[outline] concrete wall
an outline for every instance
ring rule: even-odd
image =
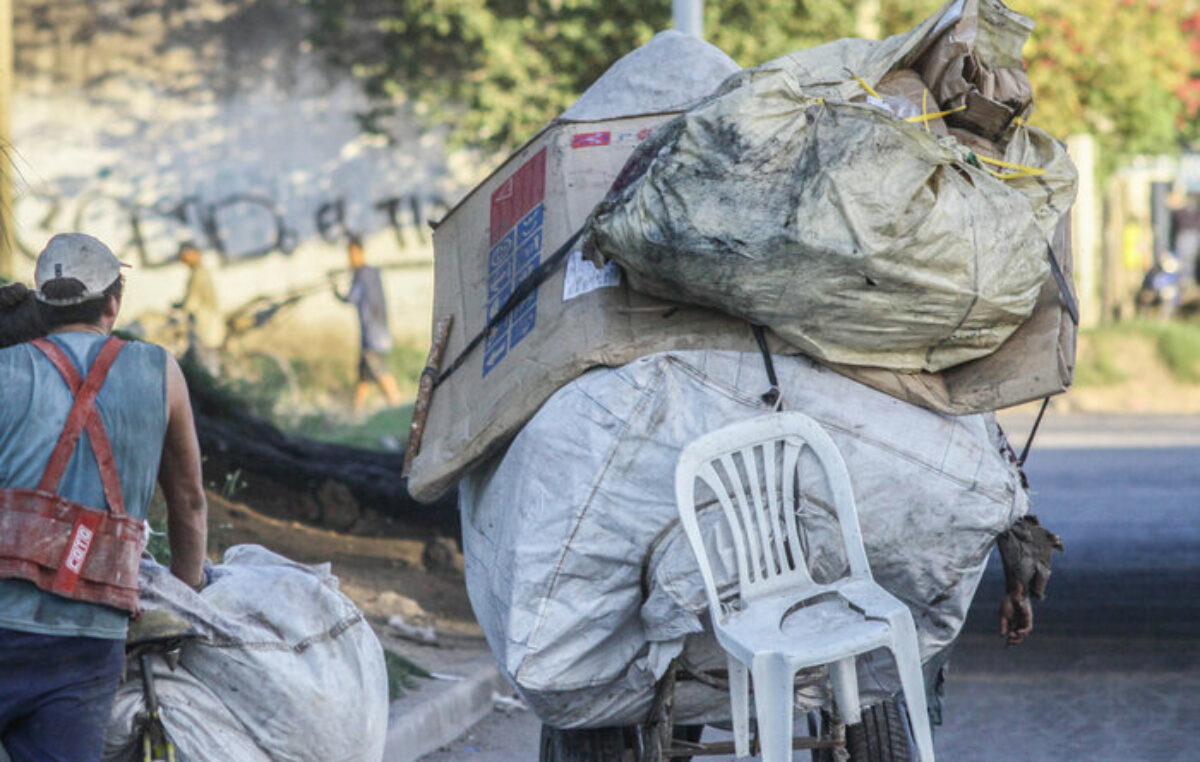
[[[441,133],[422,128],[404,106],[377,119],[388,135],[364,135],[359,117],[372,107],[353,80],[328,68],[306,40],[310,19],[299,0],[26,0],[15,4],[16,83],[12,133],[19,179],[14,210],[19,248],[17,274],[29,277],[33,257],[52,233],[78,229],[101,237],[130,264],[126,314],[164,309],[182,293],[187,271],[174,259],[180,241],[198,241],[215,273],[223,309],[230,310],[252,298],[315,286],[320,292],[295,313],[341,331],[353,331],[353,315],[320,288],[329,271],[345,268],[344,243],[347,228],[366,237],[369,261],[384,266],[396,336],[419,343],[427,340],[432,290],[431,252],[425,219],[437,216],[479,176],[466,155],[447,160]]]

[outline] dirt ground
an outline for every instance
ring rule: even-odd
[[[296,561],[311,564],[330,562],[343,590],[378,626],[399,613],[412,626],[433,628],[439,635],[461,638],[483,637],[472,615],[463,580],[461,555],[445,541],[428,541],[395,536],[397,531],[385,526],[358,526],[353,534],[337,532],[299,522],[277,519],[242,503],[232,502],[211,491],[209,495],[209,552],[214,561],[219,561],[222,553],[235,544],[256,543]]]
[[[1054,399],[1053,403],[1060,412],[1116,413],[1160,413],[1193,414],[1200,413],[1200,385],[1179,383],[1158,356],[1152,343],[1135,336],[1111,338],[1105,347],[1111,365],[1122,371],[1123,379],[1108,384],[1093,384],[1074,388]],[[1084,340],[1080,348],[1081,355],[1092,349]]]

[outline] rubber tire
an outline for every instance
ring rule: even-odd
[[[911,762],[912,758],[902,709],[898,699],[892,699],[862,709],[862,723],[846,727],[846,740],[851,762]]]
[[[606,728],[562,730],[543,724],[539,749],[539,762],[622,762],[625,758],[625,734],[623,728]]]

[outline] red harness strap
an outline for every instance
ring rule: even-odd
[[[102,347],[94,362],[86,380],[82,380],[74,365],[57,345],[45,339],[37,339],[32,342],[55,365],[75,398],[66,423],[38,486],[40,490],[56,492],[76,447],[82,430],[86,429],[99,469],[100,477],[110,509],[114,514],[124,515],[125,509],[115,457],[102,420],[95,406],[95,401],[117,356],[126,343],[120,338],[110,337]]]
[[[38,587],[71,598],[109,605],[129,611],[137,611],[137,569],[142,547],[141,523],[126,514],[115,457],[95,401],[125,341],[111,336],[101,349],[86,378],[81,378],[73,364],[56,344],[42,338],[32,342],[54,364],[75,398],[62,432],[36,489],[0,490],[0,577],[20,577],[34,582]],[[109,511],[93,510],[57,495],[57,489],[84,430],[87,434],[96,459]]]

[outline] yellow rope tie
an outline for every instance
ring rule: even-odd
[[[852,75],[857,82],[866,90],[868,94],[880,100],[883,100],[882,96],[869,84],[862,78],[856,75]]]
[[[929,113],[924,113],[924,106],[923,112],[920,116],[906,117],[905,121],[912,123],[924,122],[928,131],[928,122],[966,109],[966,104],[952,109]]]
[[[1009,173],[1004,173],[985,167],[983,168],[993,176],[1002,180],[1008,180],[1031,176],[1043,176],[1047,174],[1045,169],[1012,163],[976,154],[976,158],[982,163],[1016,171]]]

